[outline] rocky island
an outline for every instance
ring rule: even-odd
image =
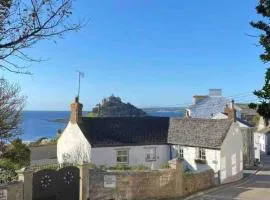
[[[113,95],[109,96],[111,97],[105,98],[103,99],[101,103],[97,104],[89,114],[89,117],[143,117],[147,116],[147,113],[131,104],[122,102],[121,98],[120,97],[116,97]]]

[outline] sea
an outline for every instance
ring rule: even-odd
[[[58,130],[61,129],[63,130],[66,126],[70,115],[70,111],[24,111],[23,114],[23,121],[21,127],[21,133],[20,138],[24,141],[36,141],[37,139],[45,137],[46,138],[55,138]],[[175,117],[182,118],[184,114],[183,112],[167,112],[164,111],[160,112],[155,112],[147,113],[151,116],[166,117]],[[88,113],[86,112],[82,114],[86,115]]]

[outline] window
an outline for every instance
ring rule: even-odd
[[[184,158],[184,151],[183,147],[179,146],[178,145],[177,152],[177,158],[182,159]]]
[[[157,156],[156,155],[156,148],[146,148],[146,161],[156,161]]]
[[[128,150],[117,150],[116,154],[117,152],[117,163],[119,163],[128,164],[128,160],[129,156]]]
[[[206,160],[206,156],[205,149],[201,148],[198,148],[197,151],[197,159],[204,160]]]

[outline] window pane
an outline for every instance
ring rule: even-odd
[[[120,150],[122,151],[117,151],[117,155],[121,156],[122,155],[127,155],[127,151],[125,150]]]

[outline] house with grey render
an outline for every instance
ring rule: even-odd
[[[177,119],[165,117],[124,117],[90,118],[82,116],[82,105],[76,97],[75,102],[71,104],[71,115],[69,123],[63,132],[57,143],[57,158],[59,163],[92,163],[98,166],[102,165],[113,166],[121,164],[130,166],[141,165],[147,166],[151,169],[159,169],[170,160],[176,158],[180,159],[184,169],[191,171],[202,171],[210,169],[214,170],[219,175],[221,184],[241,179],[243,162],[242,157],[242,138],[239,132],[240,129],[237,123],[230,119],[219,120],[209,119]]]

